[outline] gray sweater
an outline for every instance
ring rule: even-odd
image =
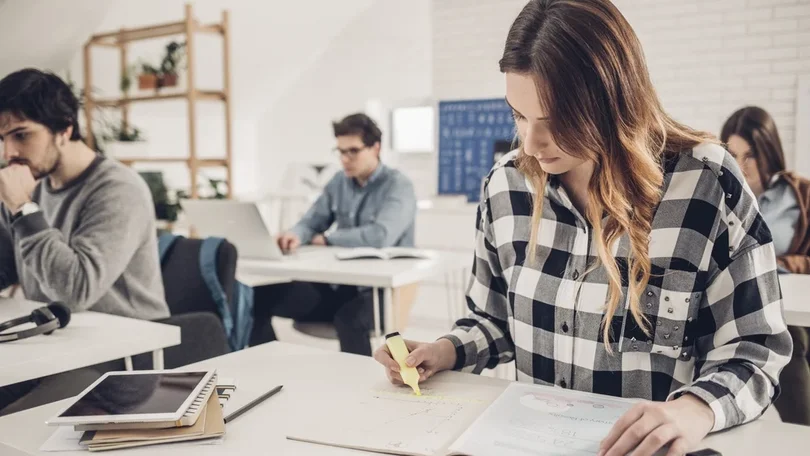
[[[41,179],[31,198],[42,208],[39,212],[20,217],[12,223],[9,211],[3,206],[0,215],[0,290],[19,282],[27,299],[44,302],[61,301],[74,311],[89,310],[143,319],[156,319],[170,316],[165,300],[157,248],[154,209],[149,188],[136,172],[116,161],[98,156],[81,175],[61,189],[53,190],[48,179]]]

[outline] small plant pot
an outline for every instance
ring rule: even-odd
[[[160,77],[159,86],[162,87],[173,87],[177,86],[178,82],[178,75],[175,73],[171,73],[169,74],[165,74]]]
[[[143,90],[150,89],[156,89],[158,86],[158,80],[157,75],[153,74],[140,74],[138,77],[138,81],[139,89]]]

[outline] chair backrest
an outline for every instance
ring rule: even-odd
[[[162,264],[162,274],[166,299],[172,315],[177,315],[190,312],[208,311],[218,313],[217,305],[204,281],[200,267],[200,252],[203,240],[199,239],[190,239],[178,236],[167,252]],[[237,257],[237,249],[230,243],[224,240],[220,245],[216,255],[217,275],[222,289],[226,294],[228,302],[232,301],[236,281],[235,277]]]

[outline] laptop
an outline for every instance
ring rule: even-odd
[[[285,259],[285,255],[278,245],[274,235],[267,226],[256,203],[227,200],[181,200],[181,206],[187,217],[190,225],[195,228],[200,237],[224,237],[236,247],[240,258],[256,260],[270,260],[277,261]]]

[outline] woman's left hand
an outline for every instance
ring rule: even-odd
[[[601,443],[599,455],[604,456],[651,456],[669,444],[668,456],[681,456],[695,447],[711,430],[714,424],[714,413],[705,402],[692,394],[686,394],[677,399],[669,402],[647,402],[636,405],[617,421],[608,435]]]

